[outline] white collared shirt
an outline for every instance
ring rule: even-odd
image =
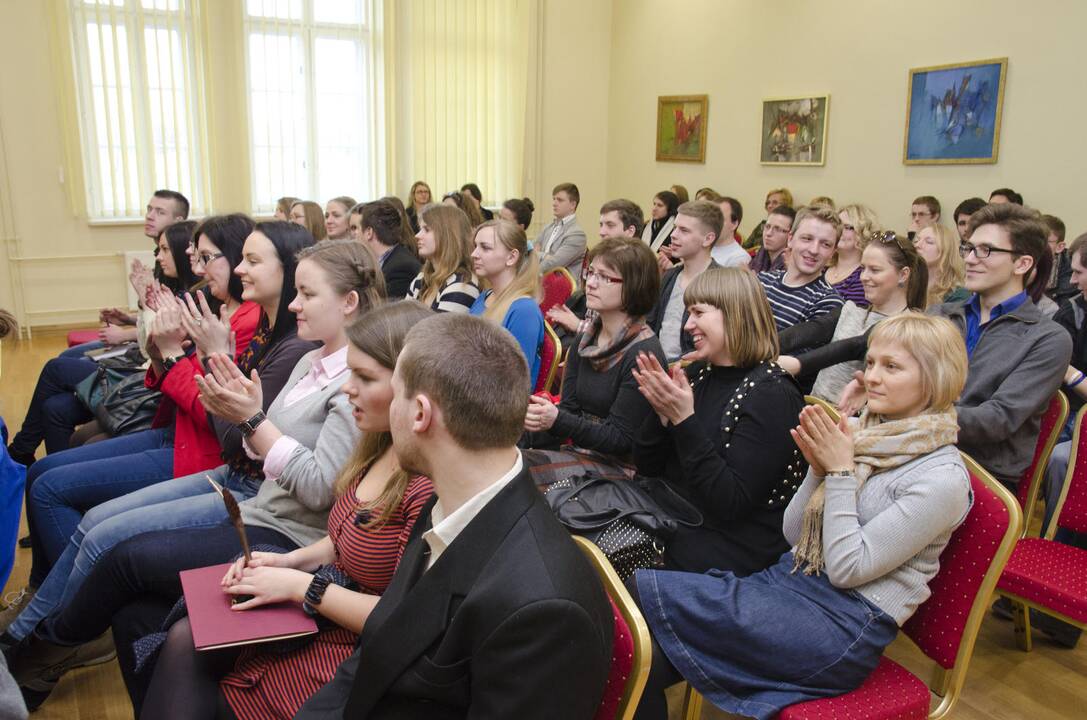
[[[494,483],[473,496],[450,515],[445,516],[440,497],[432,509],[431,514],[432,527],[423,533],[422,537],[431,550],[426,569],[432,567],[439,557],[478,514],[501,490],[520,474],[523,468],[523,460],[519,450],[513,467]]]
[[[550,252],[553,244],[564,231],[567,226],[573,223],[576,219],[576,213],[572,213],[561,220],[555,220],[555,225],[545,242],[545,247],[540,250],[545,253]]]

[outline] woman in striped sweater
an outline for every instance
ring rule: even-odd
[[[391,579],[415,521],[433,492],[428,479],[412,476],[398,466],[391,444],[388,410],[392,396],[391,376],[407,330],[431,313],[416,302],[390,304],[366,314],[348,329],[350,377],[343,386],[363,437],[336,484],[341,493],[328,518],[328,537],[285,554],[256,552],[247,568],[240,559],[223,578],[224,592],[255,596],[236,607],[240,610],[274,602],[296,602],[318,617],[322,631],[310,642],[293,641],[290,647],[262,645],[200,653],[195,651],[187,618],[172,626],[144,702],[141,717],[178,718],[236,717],[241,718],[293,717],[306,698],[330,680],[339,664],[349,656],[367,617]]]
[[[467,216],[459,208],[448,205],[428,205],[419,214],[418,253],[424,263],[422,269],[412,282],[407,297],[417,300],[439,312],[468,312],[481,292],[472,271],[472,228]]]

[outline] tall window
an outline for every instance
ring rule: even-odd
[[[375,194],[372,166],[374,151],[372,108],[373,87],[371,34],[366,0],[245,0],[247,70],[252,168],[253,203],[257,212],[272,211],[279,196],[289,195],[322,202],[341,194],[366,199]]]
[[[69,0],[71,27],[88,215],[95,220],[142,218],[147,199],[156,188],[175,189],[188,196],[197,214],[207,208],[206,147],[202,109],[203,87],[198,71],[202,58],[196,39],[193,4],[200,0]]]

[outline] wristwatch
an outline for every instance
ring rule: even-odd
[[[854,477],[854,470],[850,469],[851,470],[830,470],[825,472],[825,477]]]
[[[169,357],[167,358],[163,358],[162,363],[164,374],[168,373],[183,357]]]
[[[304,596],[302,607],[304,612],[310,616],[316,616],[318,613],[316,606],[320,604],[327,589],[330,583],[330,578],[323,576],[315,575],[308,588]]]
[[[267,419],[265,412],[261,410],[247,420],[237,424],[236,426],[243,434],[247,439],[255,432],[259,425]]]

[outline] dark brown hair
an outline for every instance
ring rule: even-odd
[[[604,239],[590,250],[588,256],[588,264],[598,258],[619,274],[623,280],[621,300],[623,312],[632,317],[641,318],[648,314],[657,301],[660,291],[660,273],[654,252],[639,238],[613,237]]]
[[[1014,203],[1003,203],[999,204],[989,204],[975,212],[970,219],[967,237],[971,237],[978,228],[987,225],[998,225],[1008,233],[1012,250],[1021,255],[1032,258],[1034,266],[1024,280],[1024,287],[1031,299],[1037,302],[1044,292],[1049,281],[1053,262],[1053,257],[1048,245],[1048,229],[1038,212]]]

